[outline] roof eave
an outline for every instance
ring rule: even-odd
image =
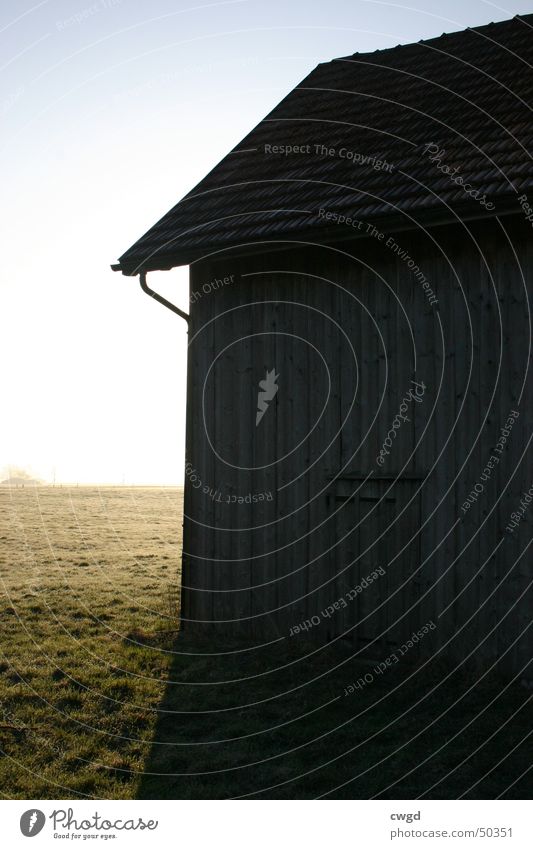
[[[445,210],[439,209],[426,210],[407,216],[403,213],[365,218],[365,222],[388,232],[397,232],[481,220],[518,213],[515,194],[498,200],[498,207],[493,211],[482,210],[478,204],[463,204]],[[119,271],[126,276],[136,276],[142,272],[165,271],[191,264],[210,258],[217,254],[236,249],[236,243],[212,242],[201,249],[185,248],[174,252],[154,254],[148,258],[138,257],[122,257],[119,262],[111,266],[113,271]],[[331,225],[326,227],[316,227],[298,231],[293,234],[289,231],[285,233],[285,239],[277,237],[255,239],[244,245],[238,245],[240,255],[247,255],[256,251],[259,246],[271,245],[271,250],[286,250],[296,243],[310,243],[324,244],[339,243],[367,238],[365,232],[342,225]],[[283,246],[284,240],[288,245]]]

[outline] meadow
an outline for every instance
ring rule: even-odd
[[[440,658],[418,669],[414,658],[346,697],[347,685],[368,673],[368,663],[353,659],[348,645],[323,648],[287,640],[267,648],[208,644],[179,631],[179,594],[183,492],[178,488],[55,487],[0,488],[0,794],[10,799],[143,798],[313,798],[327,794],[329,798],[457,798],[526,798],[529,794],[531,690],[470,668],[454,671]]]

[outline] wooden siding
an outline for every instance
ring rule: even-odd
[[[348,639],[373,658],[384,658],[430,620],[437,626],[420,644],[421,651],[441,650],[445,658],[463,660],[471,651],[483,664],[499,660],[502,670],[518,670],[531,657],[531,639],[520,635],[529,622],[532,506],[512,534],[505,528],[533,481],[531,453],[526,450],[532,424],[527,291],[531,294],[532,247],[528,224],[510,218],[414,234],[406,232],[393,235],[403,258],[377,236],[335,247],[298,245],[241,256],[233,249],[192,266],[189,343],[182,624],[185,629],[261,642],[281,638]],[[479,497],[465,514],[460,507],[480,479],[512,410],[520,413]],[[273,367],[278,375],[278,391],[258,427],[255,423],[258,384]],[[322,614],[379,567],[385,572],[328,616]],[[407,409],[382,465],[376,460],[406,396]],[[421,269],[438,300],[432,303],[405,256]],[[294,625],[319,619],[298,635],[289,636]]]

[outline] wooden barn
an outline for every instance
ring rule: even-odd
[[[278,640],[352,641],[355,650],[380,661],[404,653],[405,646],[455,662],[472,660],[518,676],[531,658],[530,625],[533,499],[531,371],[531,288],[533,269],[533,14],[412,44],[339,58],[318,65],[207,177],[122,255],[115,269],[140,278],[144,290],[156,297],[145,276],[152,271],[190,265],[184,540],[182,584],[182,628],[219,639],[263,644]]]

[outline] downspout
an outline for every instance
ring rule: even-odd
[[[148,286],[146,278],[148,274],[144,271],[140,271],[139,278],[141,288],[144,292],[185,320],[188,324],[189,320],[189,315],[180,309],[165,298],[153,290]]]

